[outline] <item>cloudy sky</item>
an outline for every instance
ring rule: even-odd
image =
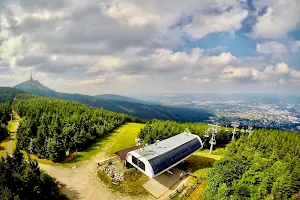
[[[300,92],[300,0],[164,0],[120,0],[113,1],[87,0],[0,0],[0,86],[11,86],[29,79],[31,68],[35,78],[47,86],[61,92],[75,92],[87,94],[115,93],[122,94],[136,93],[197,92]]]

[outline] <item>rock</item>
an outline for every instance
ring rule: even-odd
[[[123,182],[125,179],[125,177],[124,173],[120,172],[115,165],[111,164],[106,165],[101,167],[101,171],[102,171],[106,174],[111,178],[112,182]]]

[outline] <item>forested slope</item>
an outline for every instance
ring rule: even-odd
[[[40,170],[37,163],[33,161],[26,162],[23,158],[23,154],[16,150],[13,157],[7,157],[0,160],[0,199],[3,200],[52,200],[67,199],[59,194],[59,190],[54,180],[49,176],[45,173]]]
[[[17,136],[17,144],[19,148],[36,155],[41,158],[46,158],[55,161],[61,161],[65,158],[67,150],[71,153],[88,147],[98,138],[102,137],[113,131],[114,129],[127,122],[140,122],[141,120],[128,115],[115,113],[101,109],[96,108],[92,108],[88,106],[73,102],[55,99],[38,97],[25,94],[17,97],[13,104],[13,108],[22,118]]]
[[[0,103],[0,141],[8,136],[9,133],[7,127],[7,123],[10,119],[10,115],[11,109],[10,105],[7,103]]]
[[[208,187],[205,194],[205,199],[211,200],[230,199],[235,199],[239,200],[248,199],[269,199],[281,200],[288,199],[300,199],[300,133],[275,130],[269,130],[263,129],[254,132],[251,137],[243,137],[227,146],[227,152],[221,161],[216,162],[213,168],[208,174],[207,179]]]
[[[207,124],[197,123],[180,123],[172,121],[152,120],[140,131],[139,137],[143,139],[144,141],[145,142],[150,144],[155,142],[157,140],[162,140],[167,138],[178,134],[181,133],[187,129],[192,133],[200,136],[202,140],[204,143],[204,148],[208,147],[210,138],[204,137],[205,131],[208,127],[208,125]],[[226,132],[224,127],[222,127],[220,133],[219,131],[216,135],[217,145],[227,144],[231,141],[232,137],[232,135],[231,131],[227,132]],[[235,138],[239,138],[241,133],[237,133]]]
[[[56,98],[73,101],[85,104],[91,106],[101,108],[115,112],[127,114],[137,117],[145,119],[153,119],[153,118],[165,120],[170,120],[182,122],[202,122],[209,119],[212,113],[202,109],[183,108],[167,106],[157,105],[136,100],[116,95],[108,95],[92,96],[79,94],[75,94],[63,93],[57,92],[43,85],[37,80],[30,80],[23,83],[16,85],[15,88],[34,94],[45,97],[49,97]]]
[[[0,103],[7,103],[11,104],[16,96],[19,94],[24,94],[25,92],[19,90],[14,88],[6,87],[0,87]]]
[[[8,136],[9,133],[7,128],[7,124],[10,119],[11,108],[11,104],[16,95],[23,93],[24,92],[19,91],[19,90],[7,87],[0,87],[0,141]]]

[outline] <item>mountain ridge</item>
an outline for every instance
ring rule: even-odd
[[[30,80],[16,85],[14,88],[40,96],[60,99],[69,100],[81,103],[86,104],[93,107],[100,107],[107,110],[120,113],[129,114],[133,116],[145,119],[154,119],[171,120],[181,122],[202,122],[208,120],[212,114],[206,110],[182,108],[178,107],[164,106],[157,104],[147,102],[143,101],[137,100],[119,95],[108,94],[92,96],[79,94],[74,94],[57,92],[45,86],[38,81],[31,78]]]

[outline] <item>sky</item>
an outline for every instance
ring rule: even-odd
[[[153,93],[248,93],[263,93],[267,92],[286,93],[299,93],[300,81],[300,0],[152,0],[117,0],[113,1],[99,0],[0,0],[0,86],[13,86],[29,79],[31,69],[33,73],[33,78],[38,80],[44,85],[61,92],[91,94],[91,95],[107,93],[124,94]]]

